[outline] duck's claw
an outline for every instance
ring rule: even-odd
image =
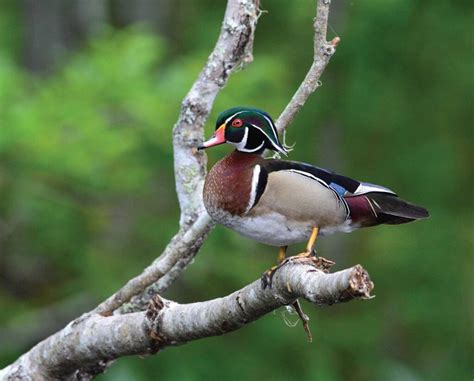
[[[277,270],[284,265],[289,262],[301,260],[308,258],[311,262],[315,262],[319,259],[316,256],[316,249],[311,251],[305,251],[294,256],[285,258],[281,262],[276,265],[265,271],[261,278],[262,289],[266,289],[267,287],[272,288],[272,284],[273,278]]]
[[[273,278],[275,273],[281,265],[282,264],[280,264],[272,267],[266,271],[264,273],[261,278],[261,284],[263,289],[266,289],[267,287],[272,288],[272,284]]]

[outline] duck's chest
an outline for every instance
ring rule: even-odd
[[[256,216],[253,212],[249,213],[252,185],[252,174],[243,176],[236,170],[236,166],[230,166],[224,161],[216,164],[209,172],[206,178],[203,194],[204,205],[213,220],[239,233],[244,236],[266,244],[280,246],[304,240],[309,234],[312,227],[305,223],[289,221],[282,215],[278,213],[265,213],[261,216]],[[244,166],[241,171],[249,171]]]
[[[220,222],[222,213],[234,216],[242,216],[248,209],[252,185],[252,176],[256,161],[260,158],[256,155],[246,155],[237,153],[233,153],[214,165],[207,175],[203,192],[203,198],[206,209],[212,218]]]

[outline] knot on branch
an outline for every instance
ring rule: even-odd
[[[148,308],[146,312],[146,316],[150,321],[154,321],[157,317],[159,313],[163,308],[165,305],[163,299],[158,295],[154,295],[151,299],[149,303]]]
[[[323,45],[321,49],[324,56],[329,57],[330,57],[334,54],[336,50],[336,46],[331,43],[333,42],[331,42]]]
[[[152,345],[150,349],[150,353],[156,353],[162,348],[170,344],[168,340],[160,334],[161,327],[160,318],[160,313],[165,307],[165,301],[157,294],[152,297],[149,303],[146,313],[146,320],[148,324],[149,335],[152,340]]]

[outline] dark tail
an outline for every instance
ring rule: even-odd
[[[371,226],[381,224],[401,224],[410,222],[429,217],[429,213],[426,209],[403,200],[394,195],[386,193],[373,192],[364,195],[349,197],[346,198],[350,211],[352,220],[362,226]]]

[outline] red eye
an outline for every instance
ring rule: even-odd
[[[232,121],[232,126],[234,127],[238,127],[236,128],[242,127],[243,123],[243,121],[241,119],[237,118]]]

